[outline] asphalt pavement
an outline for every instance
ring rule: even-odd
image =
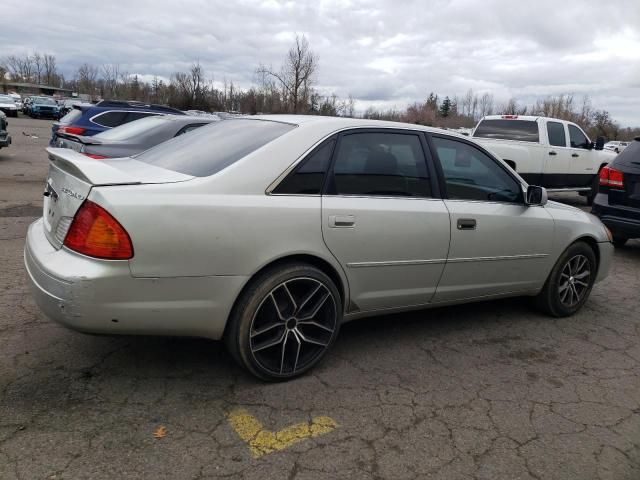
[[[44,149],[50,136],[50,120],[8,119],[14,145],[0,151],[0,479],[210,479],[222,477],[248,479],[480,479],[495,480],[640,479],[640,242],[634,240],[616,253],[610,277],[596,286],[586,306],[573,318],[551,319],[530,308],[527,298],[495,301],[362,320],[345,325],[330,356],[310,374],[288,383],[264,384],[237,368],[220,343],[202,339],[90,336],[70,331],[48,320],[36,307],[28,291],[23,264],[24,238],[28,225],[40,215],[48,161]],[[555,198],[586,209],[583,197],[564,195]]]

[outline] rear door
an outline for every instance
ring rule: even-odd
[[[341,135],[336,148],[326,190],[322,198],[322,233],[327,247],[342,265],[348,278],[354,310],[366,311],[425,304],[431,300],[443,270],[449,246],[450,234],[449,214],[442,200],[436,197],[434,176],[425,158],[426,144],[422,133],[405,130],[352,130]]]
[[[567,131],[564,123],[559,121],[546,121],[545,129],[548,142],[547,152],[544,167],[543,177],[541,185],[550,188],[562,188],[568,186],[568,176],[571,166],[571,151],[568,147],[567,140]]]
[[[599,168],[598,152],[591,148],[591,142],[581,129],[572,124],[568,124],[568,128],[570,144],[571,165],[568,177],[568,185],[572,187],[590,187]]]
[[[554,227],[553,220],[543,207],[531,207],[524,205],[522,185],[505,167],[487,153],[471,143],[458,138],[441,135],[431,135],[432,148],[441,168],[445,194],[445,203],[451,215],[451,240],[447,262],[433,302],[445,302],[533,290],[542,286],[549,266]]]

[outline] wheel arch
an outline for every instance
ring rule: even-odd
[[[572,245],[578,242],[582,242],[589,245],[593,251],[596,258],[597,266],[599,269],[600,261],[600,251],[597,240],[593,237],[588,235],[584,235],[577,238],[569,245]]]

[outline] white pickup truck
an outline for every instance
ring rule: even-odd
[[[529,184],[542,186],[551,191],[575,191],[586,196],[590,205],[597,191],[599,170],[615,158],[616,154],[603,149],[604,140],[600,139],[594,144],[577,124],[568,121],[545,117],[508,115],[493,115],[482,118],[473,131],[472,136],[475,141],[501,158],[508,164]]]

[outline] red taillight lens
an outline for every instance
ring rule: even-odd
[[[108,158],[105,156],[94,154],[82,152],[80,152],[84,155],[93,159],[103,159]]]
[[[133,257],[133,248],[129,235],[115,218],[99,205],[87,200],[81,206],[75,216],[64,241],[64,245],[70,249],[82,254],[96,258],[117,260],[129,259]]]
[[[605,166],[600,170],[599,177],[599,184],[602,186],[613,187],[617,187],[624,188],[624,176],[623,172],[607,166]]]
[[[76,135],[83,135],[86,130],[87,129],[80,127],[69,126],[65,127],[60,127],[59,130],[60,133],[64,133]]]

